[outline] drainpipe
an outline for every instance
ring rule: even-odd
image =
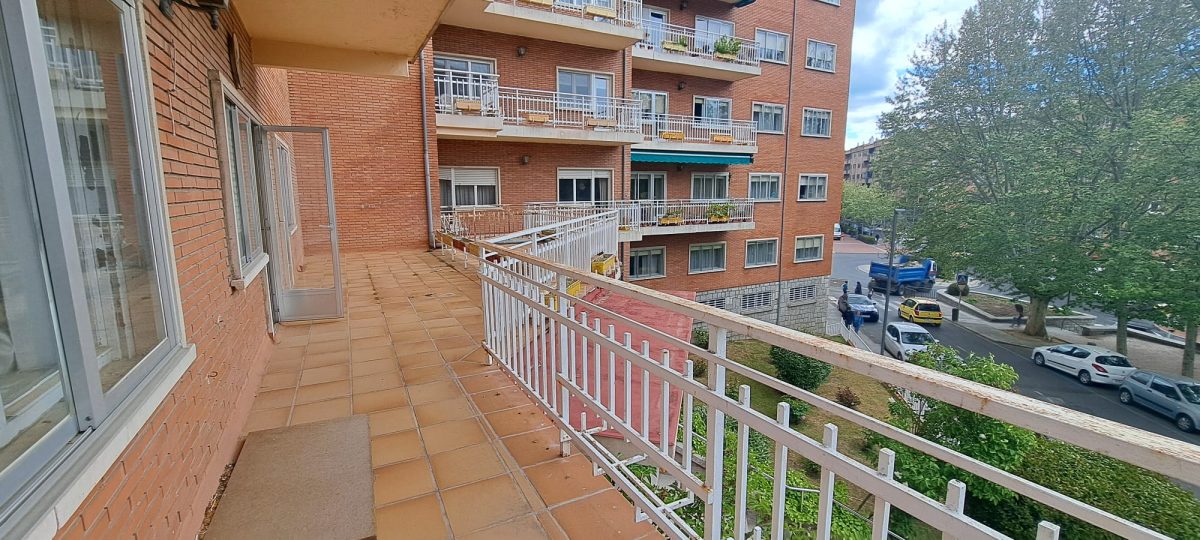
[[[427,114],[428,110],[427,103],[427,72],[424,59],[426,47],[423,47],[420,54],[420,87],[421,109],[421,123],[423,134],[424,186],[427,211],[427,220],[428,244],[431,249],[435,248],[434,222],[431,185],[430,144],[428,129]]]
[[[780,215],[777,274],[776,308],[775,319],[775,324],[780,325],[783,302],[782,287],[782,271],[784,264],[784,249],[785,211],[788,200],[786,196],[786,187],[790,182],[789,166],[790,160],[789,149],[793,134],[793,127],[789,121],[786,132],[784,153],[785,159],[785,164],[780,187]],[[793,103],[795,61],[789,61],[788,66],[789,75],[788,94],[786,108],[787,114],[792,115],[794,110]],[[792,36],[797,35],[797,9],[793,3],[792,10]],[[789,39],[789,46],[793,46],[793,51],[788,51],[791,57],[795,46],[793,41]],[[739,7],[747,4],[738,4]]]

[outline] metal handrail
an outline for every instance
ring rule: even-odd
[[[640,112],[640,117],[642,132],[649,141],[719,143],[727,143],[737,145],[755,145],[757,140],[757,124],[749,120],[737,120],[666,114],[655,114]]]
[[[645,37],[638,43],[638,47],[691,57],[698,57],[757,67],[760,63],[757,41],[749,39],[697,30],[692,28],[660,22],[649,19],[643,19],[642,26],[646,33]],[[730,53],[721,53],[717,51],[719,41],[735,44],[736,52]]]
[[[595,211],[599,209],[614,209],[620,213],[620,225],[624,227],[640,228],[645,227],[720,223],[741,223],[754,221],[754,202],[749,199],[685,199],[600,201],[589,203],[538,202],[525,204],[526,211],[547,211],[553,209],[560,211]]]
[[[638,120],[641,108],[640,101],[626,98],[596,96],[500,86],[498,90],[501,115],[506,123],[521,125],[542,125],[552,127],[563,127],[608,129],[625,132],[636,133],[641,130]]]
[[[486,116],[495,116],[499,110],[499,96],[498,75],[489,73],[480,73],[442,68],[434,68],[435,104],[437,113],[474,113]]]

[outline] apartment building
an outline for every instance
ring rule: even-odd
[[[868,142],[857,146],[845,152],[845,159],[843,180],[861,185],[870,186],[874,180],[874,175],[872,169],[872,162],[883,143],[882,139],[873,139]]]

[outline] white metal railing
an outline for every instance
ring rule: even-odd
[[[559,127],[605,129],[624,132],[636,133],[642,130],[638,121],[640,113],[640,101],[627,98],[605,97],[506,87],[499,87],[500,114],[507,124]]]
[[[827,318],[826,325],[826,335],[833,336],[839,336],[846,340],[849,344],[863,350],[871,351],[876,349],[868,344],[859,332],[855,331],[852,327],[846,326],[840,318]]]
[[[593,216],[614,210],[603,205],[590,206],[536,203],[523,205],[502,205],[487,207],[468,207],[441,210],[439,231],[467,240],[495,239],[499,237],[506,238],[523,230],[546,226],[578,218]]]
[[[790,427],[788,403],[779,403],[775,419],[750,408],[750,387],[741,385],[736,400],[726,396],[726,376],[731,372],[808,403],[825,414],[838,417],[1102,529],[1124,537],[1167,538],[1134,523],[954,451],[728,359],[727,346],[729,334],[744,335],[978,413],[1066,441],[1192,483],[1200,483],[1200,451],[1188,444],[1061,407],[787,329],[544,259],[532,252],[483,243],[480,264],[486,350],[554,420],[573,446],[588,456],[638,506],[638,520],[649,518],[672,538],[722,538],[722,523],[731,522],[735,538],[745,540],[754,528],[768,529],[770,538],[783,539],[789,455],[795,453],[821,467],[818,511],[813,524],[818,539],[830,539],[836,481],[852,483],[876,498],[871,523],[873,539],[887,537],[891,508],[899,509],[951,538],[998,538],[1004,536],[963,514],[966,485],[956,479],[949,482],[945,501],[931,499],[893,478],[895,452],[881,449],[878,468],[867,466],[837,449],[838,427],[829,423],[820,442]],[[577,283],[691,318],[709,327],[709,349],[705,350],[567,292],[568,283]],[[775,447],[770,511],[747,510],[747,441],[751,431],[767,437]],[[665,501],[629,469],[634,463],[653,466],[669,476],[681,497]],[[594,434],[602,430],[615,431],[633,452],[618,456],[599,443]],[[668,437],[671,391],[683,396],[677,442]],[[662,391],[661,424],[649,422],[650,385]],[[728,454],[738,458],[735,472],[726,474],[723,459],[700,459]],[[695,358],[707,362],[708,380],[692,377]],[[1042,522],[1037,538],[1057,539],[1057,526]],[[651,352],[649,342],[631,343],[630,331],[648,337],[664,348]],[[734,447],[724,448],[727,422],[732,422],[737,436]],[[705,417],[706,436],[697,435],[694,414]],[[642,414],[631,414],[633,396],[641,396]],[[703,525],[682,517],[702,514]],[[641,374],[641,384],[632,383],[631,373]],[[651,428],[659,428],[659,441],[652,440]],[[731,489],[733,504],[722,504]],[[692,440],[706,441],[694,449]]]
[[[650,141],[716,143],[726,143],[738,145],[756,145],[757,127],[753,121],[676,115],[640,113],[642,134]]]
[[[668,200],[629,200],[601,201],[586,204],[555,202],[545,202],[529,203],[525,205],[527,213],[540,212],[548,213],[555,212],[570,214],[595,212],[599,209],[611,209],[619,212],[621,227],[634,228],[665,226],[754,222],[754,202],[748,199],[670,199]]]
[[[624,26],[637,27],[641,22],[642,0],[491,0],[498,3],[509,4],[524,7],[530,7],[556,13],[588,19],[607,22]]]
[[[758,54],[758,45],[756,41],[738,37],[701,31],[692,28],[659,22],[654,20],[644,19],[642,25],[646,36],[638,43],[638,47],[676,54],[686,57],[698,57],[744,65],[758,66],[760,62]]]
[[[494,117],[499,111],[499,95],[498,76],[494,74],[435,68],[434,76],[436,111],[440,113],[448,113],[452,114],[471,113]]]

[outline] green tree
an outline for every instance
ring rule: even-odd
[[[843,194],[841,215],[842,219],[862,224],[876,225],[890,219],[897,204],[895,196],[878,185],[871,187],[853,183],[848,183],[843,186]]]
[[[772,346],[769,354],[771,364],[777,368],[777,378],[806,390],[814,391],[827,380],[831,372],[830,365],[795,352],[776,346]]]

